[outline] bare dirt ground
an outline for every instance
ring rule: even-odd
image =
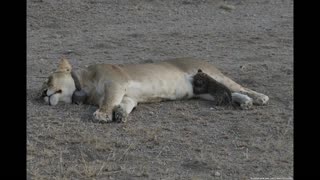
[[[293,177],[293,1],[289,0],[176,0],[80,0],[27,0],[27,176],[32,179],[224,179],[279,178]],[[50,107],[37,99],[38,91],[45,77],[57,67],[57,62],[63,54],[69,59],[75,69],[96,63],[138,63],[150,60],[157,61],[172,58],[189,56],[204,59],[214,64],[235,81],[247,87],[268,95],[271,99],[268,105],[255,107],[250,110],[241,110],[223,107],[216,107],[207,101],[198,100],[165,102],[139,105],[125,124],[101,124],[92,122],[92,115],[97,107],[86,105],[72,105],[60,104],[54,107]]]

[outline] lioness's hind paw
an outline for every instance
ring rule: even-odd
[[[238,93],[232,93],[232,99],[233,103],[237,104],[239,105],[241,109],[246,110],[251,109],[253,105],[253,99],[248,96],[244,94]]]
[[[247,100],[249,101],[246,101],[241,104],[240,103],[240,108],[244,110],[247,110],[252,108],[253,104],[252,100]]]
[[[269,97],[265,95],[261,95],[259,98],[258,97],[254,103],[258,105],[266,105],[269,100]]]

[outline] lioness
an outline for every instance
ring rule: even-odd
[[[201,69],[212,78],[229,89],[232,94],[232,101],[236,102],[244,109],[250,108],[252,104],[263,105],[267,103],[269,99],[268,96],[243,87],[227,77],[211,64],[204,61],[190,58],[186,58],[172,59],[155,63],[137,64],[100,64],[92,65],[84,69],[74,71],[66,58],[62,58],[56,71],[52,73],[43,85],[42,90],[42,96],[48,105],[56,105],[60,102],[72,103],[73,101],[78,103],[82,102],[88,104],[98,105],[99,109],[96,110],[93,115],[96,120],[104,122],[109,122],[113,121],[122,122],[126,121],[129,114],[138,103],[151,102],[158,102],[168,100],[175,100],[195,98],[196,97],[212,101],[216,99],[208,92],[196,94],[193,90],[193,76]]]

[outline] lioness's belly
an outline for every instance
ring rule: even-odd
[[[129,81],[127,90],[126,95],[137,100],[139,102],[157,102],[167,100],[189,99],[193,97],[193,90],[190,75],[180,72],[178,73],[176,72],[172,74],[170,73],[164,73],[160,75],[150,74],[148,78],[146,78],[142,81],[133,80]]]

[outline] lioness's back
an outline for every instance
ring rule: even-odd
[[[221,73],[218,69],[214,67],[214,65],[207,62],[206,61],[192,58],[176,58],[172,59],[168,59],[163,61],[158,61],[153,63],[135,64],[128,64],[121,66],[125,69],[129,71],[136,71],[140,70],[140,72],[143,68],[143,73],[153,70],[156,68],[164,71],[162,71],[164,74],[169,67],[169,70],[181,71],[185,73],[192,74],[196,73],[198,69],[202,69],[210,74],[212,73],[217,74],[221,74]]]
[[[163,61],[162,62],[171,64],[178,68],[187,73],[193,74],[197,72],[199,70],[197,69],[202,69],[207,72],[218,73],[220,73],[220,71],[211,64],[203,60],[196,59],[192,58],[174,58],[176,59],[171,59]]]

